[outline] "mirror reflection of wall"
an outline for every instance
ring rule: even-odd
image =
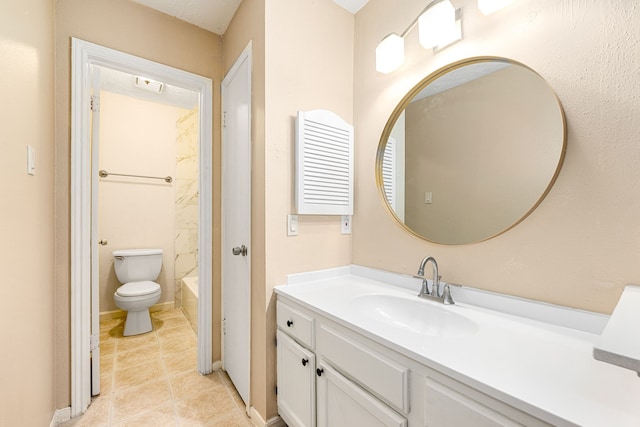
[[[391,206],[397,218],[413,232],[433,242],[448,244],[460,244],[481,241],[505,231],[524,218],[539,202],[549,188],[561,163],[564,151],[564,120],[561,108],[554,93],[540,76],[526,67],[505,60],[473,63],[457,68],[430,82],[415,96],[403,104],[401,119],[397,120],[386,138],[395,141],[397,151],[398,140],[404,140],[404,206],[399,208],[397,198]]]

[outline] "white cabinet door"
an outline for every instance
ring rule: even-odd
[[[317,386],[318,395],[317,399],[318,421],[318,427],[407,427],[406,419],[357,386],[327,365],[320,363],[317,372]]]
[[[282,331],[277,330],[277,398],[279,414],[289,427],[315,427],[316,423],[315,362],[315,355],[299,345]]]
[[[426,382],[425,417],[427,427],[455,426],[460,427],[511,427],[522,426],[535,427],[550,426],[542,421],[455,381],[438,375],[438,380],[427,377]]]

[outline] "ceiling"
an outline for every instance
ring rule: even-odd
[[[179,19],[220,35],[224,34],[229,24],[242,0],[131,0],[133,1]],[[369,0],[334,0],[334,2],[354,14],[364,6]]]

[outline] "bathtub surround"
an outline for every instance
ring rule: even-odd
[[[198,330],[197,326],[198,320],[198,276],[186,276],[181,281],[181,298],[182,302],[181,307],[184,314],[193,330],[197,334]]]
[[[181,286],[183,278],[189,276],[197,276],[198,254],[199,173],[198,166],[199,157],[198,136],[198,108],[181,111],[176,122],[176,148],[175,193],[175,267],[174,271],[175,299],[175,308],[181,307],[182,302]]]

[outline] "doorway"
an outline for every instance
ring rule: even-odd
[[[71,391],[71,415],[75,416],[84,412],[90,403],[92,370],[95,375],[96,363],[92,365],[91,360],[99,360],[99,324],[97,315],[99,292],[97,261],[99,250],[95,222],[97,199],[96,184],[98,180],[97,159],[97,147],[92,147],[91,140],[97,141],[96,137],[91,135],[92,123],[96,118],[96,99],[92,99],[97,83],[91,76],[92,68],[97,67],[156,80],[197,94],[197,112],[199,125],[198,146],[199,205],[198,209],[198,313],[197,317],[198,339],[197,371],[204,375],[212,372],[212,253],[212,83],[210,79],[77,39],[72,39],[72,118],[71,141],[71,345],[71,368],[72,372]]]

